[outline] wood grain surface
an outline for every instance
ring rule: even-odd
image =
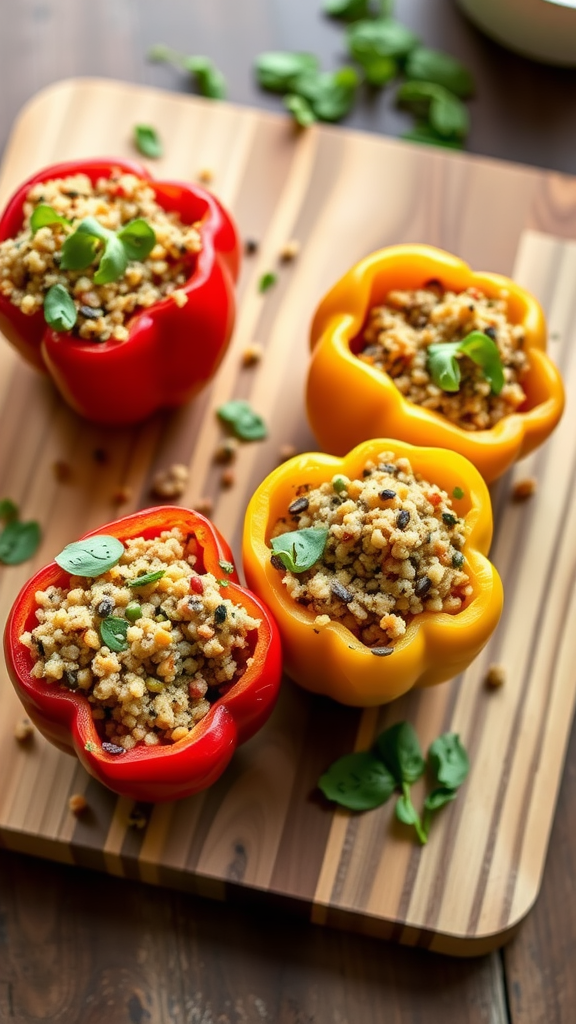
[[[574,702],[574,639],[560,625],[565,607],[571,610],[574,562],[572,511],[574,410],[571,406],[553,439],[512,475],[536,475],[539,495],[524,507],[510,502],[510,476],[494,489],[496,531],[493,556],[504,580],[507,598],[505,617],[492,643],[461,680],[404,699],[381,711],[355,712],[312,698],[287,682],[277,710],[267,727],[237,754],[229,770],[213,789],[181,804],[146,808],[146,828],[130,828],[131,803],[115,798],[42,740],[18,749],[12,734],[20,711],[4,677],[0,767],[5,783],[0,798],[0,838],[11,848],[212,896],[281,898],[319,922],[341,925],[403,942],[466,955],[483,952],[504,940],[529,909],[538,891]],[[73,81],[51,88],[29,106],[10,140],[0,185],[3,199],[24,175],[57,159],[101,153],[128,155],[134,122],[159,124],[166,139],[166,157],[152,168],[158,176],[195,177],[205,167],[214,171],[214,190],[233,212],[243,234],[260,240],[258,255],[246,261],[240,283],[239,315],[231,349],[211,390],[190,406],[129,431],[104,431],[81,422],[59,402],[49,385],[23,366],[5,344],[0,350],[0,474],[3,492],[44,525],[44,544],[35,561],[40,564],[73,537],[114,517],[113,494],[122,485],[132,492],[123,512],[148,503],[151,474],[173,462],[186,462],[191,470],[185,505],[207,496],[214,501],[214,520],[238,549],[243,510],[254,487],[277,462],[282,444],[312,447],[301,404],[310,316],[321,294],[351,263],[382,244],[421,240],[450,249],[478,268],[511,274],[538,295],[549,314],[553,353],[574,388],[572,299],[576,277],[576,246],[564,240],[576,223],[574,182],[558,175],[412,147],[367,135],[323,128],[295,134],[284,118],[110,82]],[[376,732],[404,716],[415,724],[425,746],[444,729],[458,730],[472,754],[474,769],[460,800],[441,814],[427,850],[416,849],[392,821],[389,807],[359,817],[331,811],[313,795],[318,775],[338,754],[368,746]],[[224,489],[212,455],[221,432],[212,409],[230,397],[247,397],[271,425],[265,444],[242,446],[234,488]],[[0,601],[3,616],[33,565],[1,570]],[[497,693],[487,693],[482,680],[491,660],[505,664],[508,683]],[[266,347],[259,369],[241,369],[241,352],[254,339]],[[85,792],[91,813],[77,821],[67,810],[68,794]],[[278,263],[280,248],[292,236],[301,241],[301,256],[287,267]],[[263,296],[256,287],[260,275],[271,268],[279,274],[277,285]],[[54,460],[65,459],[73,470],[69,483],[55,480]],[[112,456],[106,466],[97,465],[91,453],[104,445]]]

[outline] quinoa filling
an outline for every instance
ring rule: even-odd
[[[150,540],[139,538],[126,541],[125,551],[116,566],[94,579],[71,576],[68,588],[52,586],[36,593],[38,625],[20,638],[33,656],[32,677],[85,694],[102,739],[128,751],[139,743],[149,746],[183,740],[208,712],[212,703],[228,690],[252,662],[251,635],[261,624],[226,596],[221,584],[211,573],[203,572],[196,539],[175,529]],[[124,622],[125,646],[119,651],[106,644],[109,618]],[[142,586],[127,584],[149,574],[159,577]]]
[[[24,206],[24,225],[18,235],[0,243],[0,293],[27,315],[33,315],[42,308],[46,294],[55,285],[63,285],[73,298],[77,316],[73,334],[83,339],[100,343],[109,340],[120,342],[128,338],[127,322],[132,315],[171,295],[178,305],[184,305],[188,299],[182,288],[194,270],[196,254],[201,250],[201,240],[197,224],[185,225],[175,212],[167,212],[157,202],[150,183],[119,170],[109,178],[100,178],[94,184],[82,173],[35,184],[28,192]],[[125,272],[119,279],[106,284],[95,284],[96,263],[81,271],[63,270],[60,266],[63,244],[83,219],[94,217],[101,226],[111,231],[117,231],[134,219],[144,218],[156,235],[156,243],[145,260],[130,260]],[[50,223],[32,231],[29,219],[38,205],[47,205],[71,223]]]
[[[356,353],[361,360],[388,374],[399,391],[410,401],[441,414],[465,430],[471,431],[488,429],[521,406],[526,397],[521,381],[529,366],[524,347],[525,335],[523,326],[508,321],[507,294],[504,289],[497,298],[489,298],[476,288],[457,293],[443,290],[439,283],[429,282],[421,289],[412,291],[390,291],[384,304],[371,310]],[[433,380],[427,367],[428,347],[435,343],[460,341],[473,331],[481,331],[494,341],[498,349],[504,373],[504,386],[498,395],[494,394],[480,367],[462,352],[458,356],[462,376],[458,392],[445,392]]]
[[[402,636],[413,617],[423,612],[458,612],[474,591],[464,568],[464,520],[457,515],[446,492],[414,473],[408,460],[385,451],[364,467],[362,479],[351,480],[340,475],[314,489],[303,483],[287,514],[274,525],[273,538],[292,531],[321,527],[328,532],[322,558],[304,572],[287,571],[277,552],[272,557],[273,565],[284,573],[282,581],[293,599],[315,614],[315,628],[322,628],[337,619],[369,648],[388,646]]]

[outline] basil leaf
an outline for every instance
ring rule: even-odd
[[[277,275],[272,272],[267,272],[260,278],[258,286],[258,290],[262,293],[266,291],[276,283],[277,279]]]
[[[18,518],[18,508],[14,502],[10,499],[4,499],[0,501],[0,519],[6,523],[8,523]]]
[[[227,90],[226,83],[226,79],[216,66],[207,57],[201,56],[191,56],[184,59],[184,67],[195,78],[198,89],[201,95],[213,99],[225,99]]]
[[[32,212],[30,219],[30,228],[33,235],[39,228],[53,224],[70,225],[70,220],[59,214],[50,206],[46,204],[38,204]]]
[[[138,218],[129,222],[117,232],[117,237],[121,242],[129,260],[138,260],[142,261],[146,259],[156,244],[156,235],[153,229],[144,218]]]
[[[358,84],[358,74],[352,67],[345,67],[334,73],[325,73],[311,72],[301,76],[296,83],[296,91],[299,96],[308,101],[314,113],[319,120],[330,122],[338,121],[348,113],[353,104]]]
[[[396,780],[398,784],[411,784],[417,781],[425,771],[425,763],[418,738],[412,726],[407,722],[400,722],[390,727],[378,737],[376,746],[378,753]]]
[[[75,325],[77,317],[77,309],[71,296],[62,284],[55,284],[49,288],[45,296],[43,306],[44,318],[49,327],[58,332],[70,331]]]
[[[165,575],[166,570],[160,570],[148,573],[137,578],[125,581],[125,585],[128,587],[133,588],[144,586],[157,581]]]
[[[469,759],[466,751],[461,743],[458,735],[453,733],[446,733],[434,740],[429,749],[428,756],[430,765],[436,780],[441,787],[453,790],[458,788],[465,780],[469,772]]]
[[[67,237],[62,247],[62,255],[60,266],[62,270],[84,270],[94,261],[102,240],[101,234],[91,231],[89,222],[98,223],[92,218],[86,218],[71,235]]]
[[[104,535],[97,536],[69,544],[53,559],[60,567],[71,574],[93,578],[103,574],[118,563],[124,552],[124,544],[114,536]]]
[[[397,104],[411,110],[418,116],[428,120],[432,129],[444,138],[454,138],[461,139],[465,137],[468,131],[469,123],[468,113],[463,103],[454,95],[442,86],[429,82],[408,81],[399,87],[397,94]]]
[[[267,429],[263,418],[257,414],[246,400],[231,400],[217,410],[218,417],[229,426],[235,435],[242,440],[250,441],[263,439],[267,437]]]
[[[129,646],[127,639],[127,632],[130,624],[126,619],[110,616],[101,621],[100,627],[100,633],[103,644],[108,647],[111,651],[118,652],[127,650]]]
[[[444,342],[430,345],[427,350],[427,369],[435,384],[443,390],[449,392],[458,392],[461,374],[456,354],[458,350],[459,343]]]
[[[454,139],[447,139],[440,135],[426,123],[419,123],[415,128],[405,133],[400,136],[405,140],[428,145],[434,145],[457,150],[462,150],[463,146],[461,141]]]
[[[497,395],[501,392],[505,382],[501,359],[498,347],[492,338],[480,331],[473,331],[460,342],[460,350],[481,367],[484,375],[490,384],[492,392]]]
[[[125,248],[120,239],[116,235],[112,235],[106,240],[104,251],[101,257],[98,268],[94,276],[94,283],[98,285],[110,283],[117,280],[124,274],[128,264],[128,256]]]
[[[366,57],[363,63],[363,68],[366,81],[372,86],[381,87],[397,76],[399,70],[397,61],[392,57],[381,55],[375,55],[372,57]]]
[[[419,43],[418,37],[402,24],[390,18],[379,18],[372,20],[358,21],[347,29],[347,42],[350,53],[357,61],[363,67],[377,56],[404,59]]]
[[[324,0],[322,7],[323,12],[331,17],[351,20],[368,17],[369,15],[370,0]]]
[[[424,803],[425,811],[432,812],[436,811],[455,799],[457,795],[456,790],[448,788],[439,788],[434,790],[426,796]]]
[[[434,83],[443,87],[462,99],[470,97],[474,91],[474,80],[468,69],[455,58],[446,53],[424,47],[416,47],[408,55],[404,70],[407,79]]]
[[[29,559],[36,551],[40,543],[41,538],[40,525],[34,521],[25,522],[11,521],[6,526],[0,535],[0,562],[6,565],[17,565]]]
[[[134,127],[134,140],[136,147],[141,154],[152,159],[160,158],[163,154],[163,147],[159,135],[154,127],[140,124]]]
[[[305,128],[316,122],[317,119],[308,101],[296,94],[289,94],[284,97],[284,104],[286,108],[293,116],[295,120],[300,126]],[[270,276],[275,278],[275,274]]]
[[[274,92],[289,93],[296,90],[296,83],[302,74],[316,71],[318,67],[318,60],[313,54],[305,53],[278,51],[261,53],[257,58],[255,64],[255,71],[256,79],[261,88]]]
[[[388,800],[395,788],[395,780],[379,759],[369,752],[357,752],[339,758],[319,779],[318,786],[327,798],[349,809],[359,811],[372,809],[379,806]]]
[[[305,571],[313,566],[323,555],[328,535],[328,529],[323,527],[311,527],[285,533],[271,539],[270,544],[273,551],[280,559],[286,568],[291,572],[298,573]]]
[[[409,825],[416,825],[417,821],[419,823],[419,816],[410,798],[404,794],[398,797],[395,808],[396,818],[403,823]]]

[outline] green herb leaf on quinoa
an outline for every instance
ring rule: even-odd
[[[30,228],[33,235],[42,227],[54,224],[70,225],[70,220],[60,214],[52,207],[46,204],[38,204],[33,211],[30,218]]]
[[[128,263],[128,257],[122,242],[116,235],[112,234],[107,240],[99,264],[98,268],[94,275],[94,281],[97,285],[106,284],[116,281],[125,273]]]
[[[134,127],[134,142],[137,149],[141,154],[154,160],[163,156],[163,146],[157,131],[154,127],[147,125],[139,124]]]
[[[13,520],[8,522],[6,526],[0,535],[0,562],[6,565],[17,565],[29,559],[35,553],[39,546],[41,538],[40,525],[36,521],[21,522]]]
[[[94,275],[94,281],[97,285],[109,283],[119,279],[125,272],[130,259],[144,260],[152,250],[156,242],[155,231],[140,217],[126,224],[117,232],[107,229],[93,217],[87,217],[82,220],[74,232],[68,236],[62,247],[61,268],[65,270],[84,270],[88,268],[102,249],[98,267]]]
[[[150,572],[137,578],[125,581],[125,585],[130,588],[142,587],[155,582],[162,578],[165,574],[166,570],[158,570],[156,571]]]
[[[118,563],[125,550],[123,543],[115,537],[107,535],[99,535],[67,545],[54,559],[61,568],[73,575],[94,578],[106,572]]]
[[[144,218],[136,218],[125,225],[116,233],[123,246],[129,260],[134,260],[143,261],[149,256],[156,243],[156,236],[153,229]]]
[[[458,342],[441,342],[429,346],[427,356],[427,368],[435,384],[446,392],[455,392],[459,390],[461,373],[457,355],[461,353],[466,355],[477,365],[481,367],[484,376],[489,383],[493,394],[499,395],[505,383],[501,358],[498,347],[492,339],[481,331],[474,331]]]
[[[128,649],[127,632],[130,624],[126,619],[110,616],[102,620],[100,627],[100,633],[103,644],[108,647],[111,651],[120,652]]]
[[[95,258],[102,242],[108,238],[108,231],[102,227],[94,217],[87,217],[81,221],[73,233],[67,237],[62,247],[62,254],[60,264],[61,270],[83,270],[88,268]]]
[[[267,437],[267,429],[263,418],[255,412],[246,400],[231,400],[218,408],[217,415],[233,432],[239,439],[247,441],[261,440]]]
[[[323,527],[312,527],[289,532],[271,539],[271,547],[275,555],[277,555],[288,570],[295,573],[303,572],[312,567],[323,555],[328,535],[328,529]]]
[[[55,284],[48,289],[44,299],[43,308],[45,320],[49,327],[58,332],[65,332],[70,330],[74,327],[77,317],[77,312],[75,304],[71,296],[62,284]]]

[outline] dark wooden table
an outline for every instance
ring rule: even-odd
[[[573,811],[576,800],[576,734],[570,745],[540,897],[515,939],[504,950],[477,960],[454,960],[320,928],[246,907],[234,908],[9,853],[0,852],[0,1021],[22,1024],[40,1020],[88,1024],[169,1024],[462,1024],[568,1024],[576,1019],[576,828]],[[319,0],[19,0],[0,0],[0,150],[22,105],[41,88],[59,79],[82,75],[123,79],[180,91],[189,88],[185,77],[170,68],[148,64],[145,55],[154,42],[210,56],[227,76],[231,101],[279,110],[279,100],[256,89],[250,69],[255,55],[267,49],[306,49],[318,53],[326,69],[336,68],[343,57],[342,26],[321,16]],[[510,54],[474,31],[450,0],[396,0],[396,16],[416,30],[427,44],[448,50],[466,62],[477,79],[468,149],[472,152],[576,174],[576,70],[544,67]],[[394,108],[390,92],[374,97],[363,96],[348,125],[398,136],[408,127],[408,119]]]

